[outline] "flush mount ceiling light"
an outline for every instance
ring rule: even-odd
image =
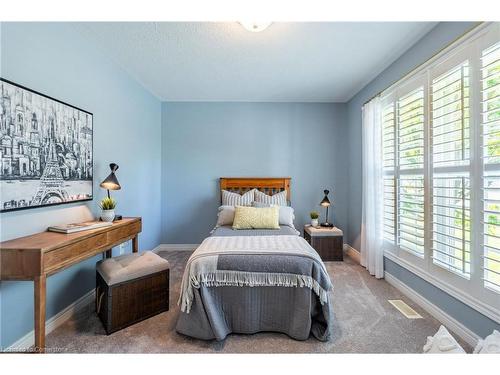
[[[269,27],[272,23],[273,22],[246,22],[240,21],[239,23],[247,30],[251,32],[259,32],[264,30]]]

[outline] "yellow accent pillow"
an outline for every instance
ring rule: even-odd
[[[279,206],[261,208],[241,206],[236,206],[232,229],[279,229]]]

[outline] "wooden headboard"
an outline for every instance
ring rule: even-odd
[[[222,198],[222,190],[227,190],[241,194],[247,191],[255,188],[269,195],[273,195],[282,191],[287,191],[287,200],[289,203],[291,199],[290,184],[291,177],[270,177],[272,178],[264,177],[221,177],[220,182],[221,200]]]

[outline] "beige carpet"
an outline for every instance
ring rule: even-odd
[[[107,336],[99,320],[93,311],[93,305],[85,310],[75,319],[67,322],[47,336],[46,345],[58,352],[99,353],[421,353],[427,336],[432,335],[437,331],[440,323],[386,282],[372,277],[361,267],[348,258],[343,262],[326,262],[327,268],[334,285],[334,308],[335,318],[333,339],[325,344],[312,338],[306,341],[296,341],[283,334],[273,333],[262,333],[251,335],[231,335],[223,342],[195,340],[175,333],[175,325],[179,310],[176,304],[179,293],[180,279],[190,252],[160,252],[161,256],[169,260],[171,264],[171,310]],[[403,299],[424,318],[412,320],[405,317],[389,303],[387,299]],[[467,352],[471,352],[471,347],[459,340]]]

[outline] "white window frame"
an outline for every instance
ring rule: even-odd
[[[483,250],[481,246],[482,238],[482,194],[481,177],[483,173],[480,118],[480,102],[481,98],[480,83],[480,56],[482,51],[499,40],[500,32],[500,23],[484,23],[468,33],[410,74],[390,87],[381,94],[383,108],[391,102],[396,103],[398,98],[423,85],[425,94],[424,161],[425,211],[425,246],[423,258],[399,248],[396,241],[395,245],[384,240],[384,256],[412,272],[500,324],[500,294],[485,287],[483,283]],[[466,60],[469,62],[470,90],[470,157],[469,170],[471,194],[470,198],[471,234],[470,246],[471,256],[471,273],[470,280],[432,263],[432,178],[433,174],[432,157],[430,144],[432,124],[429,101],[430,97],[432,80]],[[397,187],[399,175],[397,150],[395,155],[396,163],[394,172]],[[397,148],[397,129],[396,131],[396,144]]]

